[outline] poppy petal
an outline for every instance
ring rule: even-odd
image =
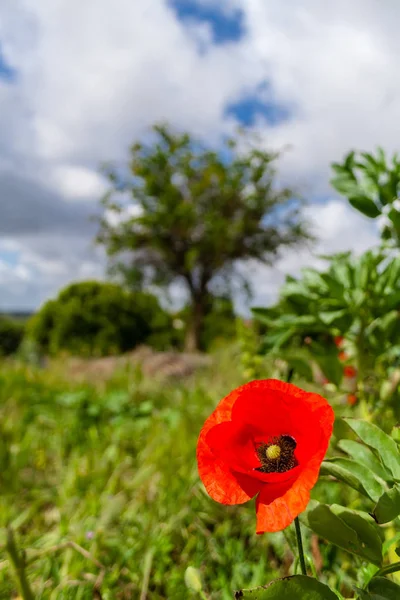
[[[266,532],[274,532],[279,531],[287,527],[299,514],[305,510],[310,498],[310,491],[314,486],[318,479],[319,471],[324,454],[315,457],[307,466],[292,485],[288,485],[285,490],[285,484],[279,486],[275,484],[270,486],[265,485],[257,498],[256,506],[257,520],[256,532],[259,534]]]
[[[305,510],[310,498],[310,494],[309,490],[299,484],[299,478],[294,485],[290,485],[281,484],[280,486],[274,485],[275,490],[269,489],[268,483],[264,486],[257,498],[256,507],[257,520],[256,529],[256,534],[281,531],[291,524],[295,517]]]
[[[232,407],[245,385],[234,390],[220,402],[215,410],[206,421],[200,433],[197,448],[197,458],[199,475],[209,495],[215,500],[221,503],[229,505],[234,504],[241,504],[253,498],[260,490],[262,483],[243,473],[234,473],[228,465],[224,461],[216,459],[206,440],[207,433],[216,425],[225,421],[230,421],[231,417]]]

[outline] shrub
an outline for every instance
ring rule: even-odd
[[[157,299],[153,295],[140,292],[132,293],[115,284],[87,281],[73,284],[62,290],[57,298],[46,303],[28,324],[28,336],[35,341],[44,352],[51,354],[66,351],[74,355],[91,356],[101,356],[126,352],[141,343],[148,342],[150,336],[154,336],[157,343],[157,334],[165,334],[170,328],[170,317],[160,306]],[[158,344],[167,344],[169,340],[165,339]]]
[[[6,317],[0,316],[0,355],[10,355],[15,353],[18,349],[23,338],[25,325],[21,322]]]

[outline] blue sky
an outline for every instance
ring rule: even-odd
[[[239,124],[253,126],[267,149],[278,150],[289,147],[279,162],[279,178],[311,201],[309,216],[317,226],[320,242],[314,254],[352,249],[359,252],[377,241],[376,228],[335,195],[329,186],[330,166],[352,148],[372,151],[379,144],[389,153],[397,149],[396,123],[400,117],[400,81],[397,75],[400,46],[396,24],[400,18],[400,5],[373,0],[366,6],[363,0],[322,4],[317,0],[302,1],[260,0],[153,0],[151,10],[143,3],[126,0],[62,0],[31,3],[28,11],[24,0],[0,3],[0,229],[0,308],[34,308],[72,280],[103,277],[105,260],[93,246],[94,224],[88,221],[106,188],[98,166],[110,160],[125,163],[131,143],[142,137],[153,123],[165,120],[215,146]],[[254,268],[258,305],[274,298],[285,273],[296,274],[303,265],[313,264],[313,254],[291,253],[267,271]]]
[[[212,32],[213,40],[216,44],[221,44],[229,42],[238,42],[245,34],[244,12],[240,10],[235,10],[228,13],[217,6],[208,6],[197,3],[199,2],[188,0],[171,0],[170,5],[176,12],[177,17],[183,21],[194,21],[206,23],[210,26]]]
[[[16,76],[16,71],[12,66],[8,64],[3,54],[2,49],[1,40],[0,42],[0,79],[7,82],[12,82],[15,80]]]

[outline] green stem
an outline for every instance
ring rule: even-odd
[[[19,552],[15,541],[15,539],[13,531],[10,526],[7,531],[7,538],[6,547],[13,569],[19,592],[23,600],[34,600],[34,596],[29,584],[25,570],[26,565],[24,554]]]
[[[383,576],[382,577],[395,572],[400,571],[400,561],[398,562],[397,562],[382,568],[374,574],[374,577],[381,576]]]
[[[305,562],[303,546],[300,525],[298,517],[297,516],[294,520],[296,533],[297,542],[299,555],[299,559],[302,573],[303,575],[307,575],[306,566]]]

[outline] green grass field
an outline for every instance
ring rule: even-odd
[[[233,599],[233,590],[263,584],[276,577],[292,573],[295,567],[290,549],[293,540],[291,528],[284,533],[256,537],[254,503],[239,507],[225,507],[211,501],[198,479],[195,453],[198,434],[204,420],[222,397],[243,381],[234,352],[216,355],[212,365],[183,382],[148,381],[136,370],[118,372],[109,383],[99,385],[69,382],[55,370],[37,370],[30,367],[4,364],[0,370],[1,488],[0,505],[0,598],[11,598],[16,591],[5,547],[5,526],[12,524],[19,547],[26,549],[28,577],[36,599],[162,599],[175,600],[197,597],[185,586],[184,574],[187,567],[192,566],[200,570],[206,599]],[[332,567],[336,560],[335,550],[326,551],[323,547],[314,551],[322,553],[321,560]],[[335,489],[324,483],[323,494],[335,494]],[[343,568],[339,577],[347,577]]]

